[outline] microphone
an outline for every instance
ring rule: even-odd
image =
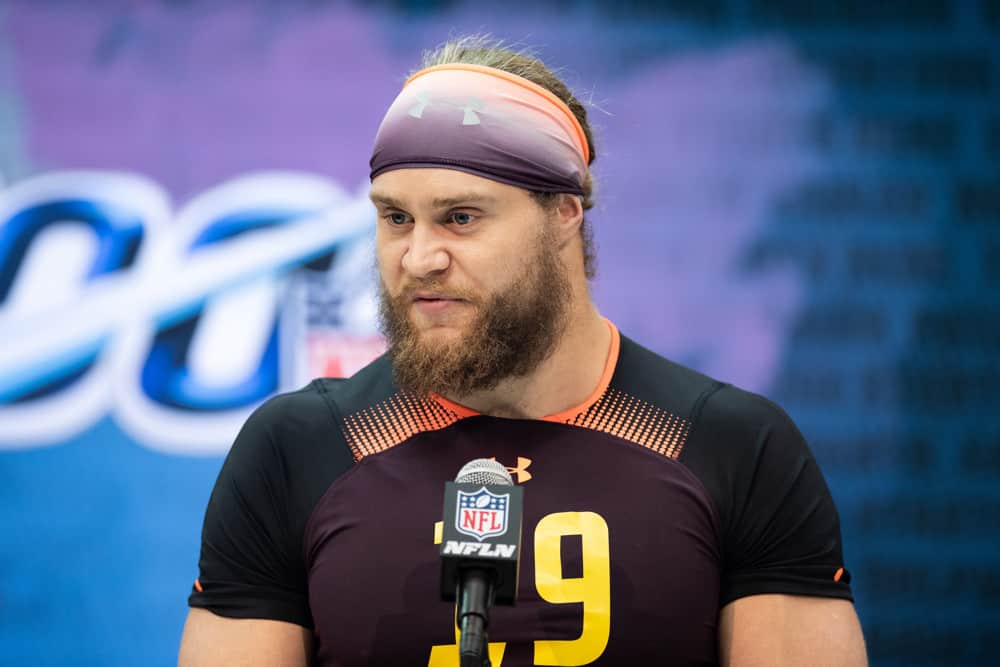
[[[458,600],[456,621],[460,632],[459,645],[460,667],[489,667],[487,645],[490,608],[495,604],[512,605],[516,602],[520,548],[521,521],[523,512],[523,488],[514,485],[511,476],[502,464],[490,459],[476,459],[463,466],[453,482],[446,482],[441,549],[441,598],[447,601]]]

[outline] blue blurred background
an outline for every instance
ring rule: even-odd
[[[222,459],[242,419],[265,397],[321,374],[348,374],[382,349],[374,327],[368,209],[364,199],[370,143],[382,113],[424,50],[460,33],[482,32],[537,49],[587,103],[596,138],[598,276],[593,290],[601,308],[626,334],[676,360],[773,398],[791,412],[810,442],[837,499],[858,608],[873,665],[982,665],[1000,622],[1000,298],[1000,1],[726,0],[579,2],[258,2],[7,0],[0,10],[0,665],[171,665],[174,661],[197,559],[201,516]]]

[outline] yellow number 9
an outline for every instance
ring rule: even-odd
[[[610,572],[609,533],[607,523],[600,515],[590,512],[563,512],[547,515],[537,524],[534,537],[536,588],[541,598],[553,604],[583,603],[583,625],[581,636],[574,640],[540,640],[534,642],[534,664],[565,667],[589,664],[599,658],[606,648],[610,633]],[[583,577],[566,579],[562,577],[561,536],[580,535],[582,540]]]

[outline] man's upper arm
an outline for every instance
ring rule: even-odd
[[[723,666],[744,667],[759,665],[866,665],[863,639],[851,599],[850,574],[843,561],[839,519],[830,491],[801,433],[782,410],[764,398],[726,386],[707,398],[681,459],[699,476],[712,496],[718,516],[723,565],[720,596],[719,647]]]
[[[244,667],[306,667],[310,662],[312,633],[302,626],[280,621],[256,619],[235,619],[222,617],[204,609],[192,608],[189,613],[182,638],[178,663],[180,667],[226,667],[237,665]]]
[[[223,465],[209,501],[204,520],[198,574],[189,597],[190,612],[184,635],[182,664],[201,665],[281,664],[304,665],[303,652],[309,648],[314,622],[309,601],[304,531],[313,507],[329,485],[354,464],[349,448],[334,446],[337,433],[330,410],[318,388],[311,385],[307,389],[274,397],[255,411],[242,428]]]
[[[232,619],[269,619],[311,628],[312,619],[308,602],[306,569],[302,547],[302,533],[309,508],[295,497],[296,489],[285,472],[295,463],[287,460],[288,425],[301,411],[302,397],[283,395],[269,401],[255,411],[245,423],[224,462],[210,497],[203,524],[198,577],[189,595],[189,605]]]
[[[749,596],[735,600],[722,609],[719,622],[719,640],[720,662],[723,667],[778,667],[808,665],[816,667],[865,667],[867,662],[862,631],[852,603],[843,599],[775,594]]]
[[[844,562],[838,514],[828,486],[803,437],[789,417],[780,408],[762,397],[727,386],[707,398],[680,458],[699,478],[710,494],[717,514],[722,555],[721,607],[744,597],[768,594],[779,594],[851,600],[850,574]]]

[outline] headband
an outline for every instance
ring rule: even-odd
[[[378,131],[370,164],[372,179],[386,171],[405,168],[436,167],[454,169],[533,191],[582,194],[590,156],[587,141],[581,125],[567,105],[550,91],[522,77],[495,68],[466,64],[447,64],[424,69],[411,76],[387,112]]]

